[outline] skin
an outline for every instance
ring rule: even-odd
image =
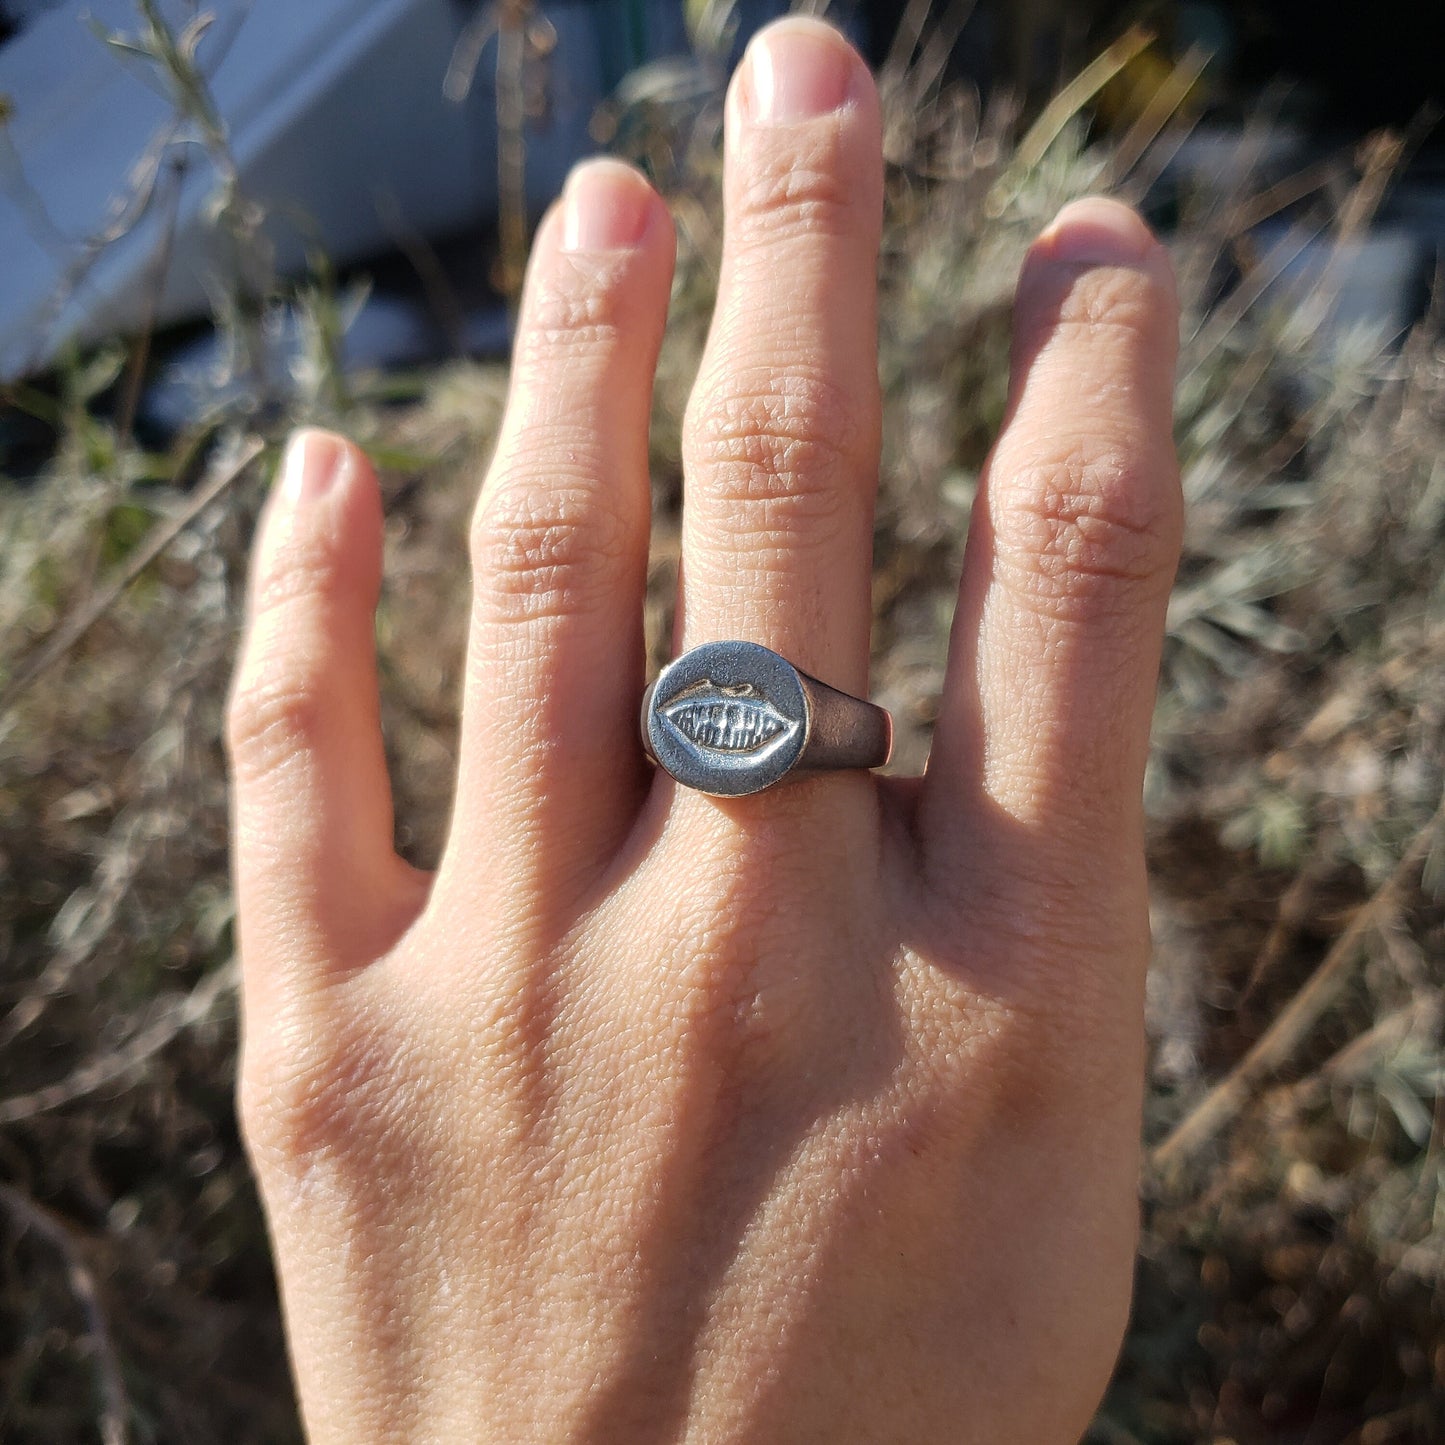
[[[240,1117],[268,1210],[304,1416],[313,1441],[1074,1442],[1105,1386],[1126,1319],[1134,1244],[1147,930],[1140,793],[1164,612],[1179,545],[1180,498],[1169,428],[1178,313],[1167,256],[1132,211],[1104,199],[1073,203],[1035,243],[1020,274],[1010,407],[973,514],[935,750],[922,780],[840,772],[731,802],[684,791],[646,766],[636,738],[648,517],[646,422],[675,246],[667,211],[640,176],[614,161],[583,165],[539,230],[522,310],[507,420],[478,504],[459,772],[450,840],[434,877],[397,859],[379,724],[371,617],[380,585],[381,515],[376,479],[356,448],[324,432],[297,436],[263,522],[229,724],[244,987]],[[790,18],[755,39],[728,98],[725,256],[713,330],[687,418],[681,647],[733,636],[763,642],[834,686],[866,694],[872,513],[879,440],[874,278],[882,207],[879,104],[866,68],[821,23]]]

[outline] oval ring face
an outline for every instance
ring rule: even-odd
[[[806,746],[810,724],[806,697],[796,669],[781,656],[757,644],[737,641],[707,643],[688,651],[662,671],[650,695],[646,723],[648,741],[657,762],[681,784],[717,796],[744,796],[774,785],[794,767]]]

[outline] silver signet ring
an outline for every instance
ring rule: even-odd
[[[744,641],[719,641],[694,647],[667,666],[644,695],[641,716],[642,743],[649,757],[684,786],[715,796],[742,796],[762,791],[788,778],[839,769],[870,769],[887,763],[892,747],[892,721],[886,710],[825,685],[764,646]]]

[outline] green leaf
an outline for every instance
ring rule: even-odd
[[[156,516],[149,509],[137,503],[129,502],[114,506],[105,517],[102,541],[102,559],[109,566],[124,560],[146,536],[154,522]]]

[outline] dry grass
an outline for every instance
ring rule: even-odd
[[[1364,1445],[1439,1440],[1445,1430],[1445,1056],[1442,1052],[1445,844],[1437,810],[1445,776],[1445,352],[1428,323],[1396,351],[1361,336],[1328,342],[1321,294],[1233,304],[1269,266],[1240,234],[1259,198],[1196,184],[1172,196],[1187,315],[1177,430],[1191,506],[1185,559],[1173,606],[1147,797],[1156,912],[1145,1224],[1135,1325],[1093,1439],[1102,1442]],[[418,860],[435,857],[449,797],[465,579],[464,519],[500,415],[505,371],[467,364],[436,371],[415,403],[383,405],[384,379],[339,384],[325,363],[338,312],[323,290],[311,293],[316,362],[278,417],[272,395],[234,391],[164,457],[147,457],[99,405],[117,368],[73,369],[54,415],[60,442],[34,487],[0,489],[0,1040],[0,1436],[17,1441],[281,1441],[297,1438],[263,1227],[231,1117],[236,1015],[219,722],[240,610],[247,544],[275,454],[234,470],[251,441],[274,444],[292,418],[335,420],[372,445],[387,467],[389,585],[379,623],[401,843]],[[900,766],[920,765],[937,703],[957,566],[977,473],[1002,410],[1011,286],[1027,239],[1064,199],[1104,186],[1140,194],[1177,140],[1169,128],[1086,145],[1077,89],[1033,131],[941,84],[926,48],[885,73],[889,166],[880,364],[887,409],[875,586],[875,691],[900,720]],[[675,202],[683,256],[658,396],[653,452],[658,527],[648,625],[655,652],[665,635],[677,540],[678,421],[708,312],[718,244],[716,96],[705,83],[659,92],[640,77],[615,125],[619,145],[645,156]],[[1331,171],[1297,210],[1301,227],[1339,231],[1362,225],[1387,169],[1378,151]],[[175,539],[148,560],[143,539],[170,525]]]

